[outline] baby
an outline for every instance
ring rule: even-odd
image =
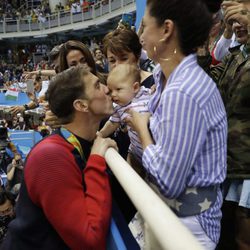
[[[151,90],[144,87],[140,85],[140,70],[136,66],[127,64],[120,64],[113,69],[110,73],[107,80],[107,85],[110,90],[112,99],[115,104],[115,109],[114,113],[99,132],[102,137],[106,137],[113,133],[120,125],[124,123],[123,120],[129,115],[127,112],[130,108],[138,112],[148,112],[148,104],[151,94]],[[141,164],[142,152],[143,151],[141,145],[139,138],[137,134],[131,127],[127,126],[130,143],[127,160],[132,166],[132,159],[134,159]]]

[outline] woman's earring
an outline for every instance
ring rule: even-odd
[[[156,54],[157,50],[156,45],[155,44],[153,48],[153,49]],[[163,42],[166,40],[163,38],[159,40],[158,43]]]

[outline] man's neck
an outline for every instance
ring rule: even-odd
[[[90,117],[86,117],[84,118],[76,119],[75,118],[73,122],[62,126],[72,133],[88,141],[92,141],[95,139],[97,130],[99,129],[100,122],[98,121],[94,121],[90,119],[88,118]]]

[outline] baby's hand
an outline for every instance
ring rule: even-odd
[[[156,86],[157,85],[153,84],[150,89],[151,90],[151,94],[153,94],[156,90]]]
[[[103,138],[103,136],[101,132],[99,131],[97,131],[96,134],[97,137],[99,137]]]

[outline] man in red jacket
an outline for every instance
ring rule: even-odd
[[[27,158],[24,171],[24,180],[22,184],[16,211],[16,218],[9,226],[9,230],[1,249],[33,249],[61,249],[106,249],[106,237],[109,226],[111,214],[111,195],[108,176],[106,172],[106,165],[103,157],[108,147],[117,147],[112,139],[95,138],[101,120],[113,112],[112,102],[106,86],[102,85],[97,77],[82,67],[73,67],[57,75],[51,82],[47,94],[50,110],[64,122],[63,127],[54,134],[44,139],[33,148]]]

